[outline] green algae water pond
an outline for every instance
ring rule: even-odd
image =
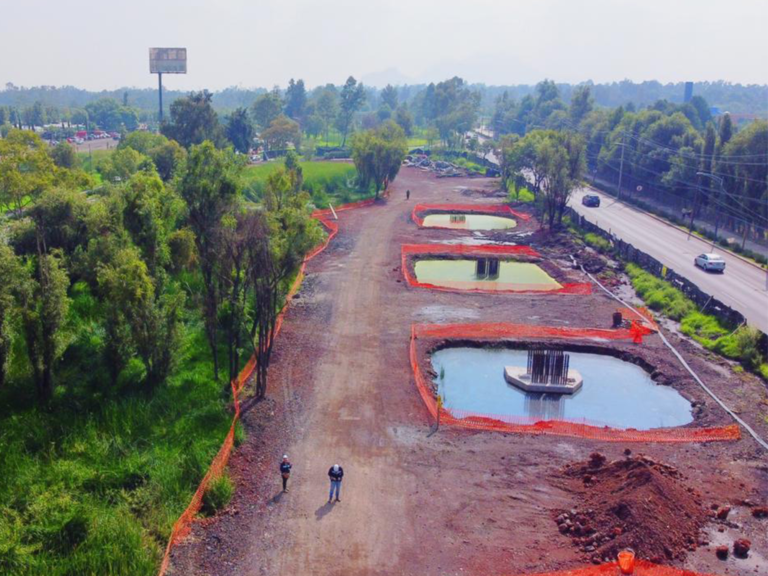
[[[498,275],[478,274],[478,261],[471,259],[423,259],[415,262],[414,269],[418,281],[442,287],[467,290],[474,289],[507,291],[514,290],[546,291],[559,289],[563,287],[536,264],[523,262],[499,261]]]
[[[448,228],[462,230],[495,230],[510,229],[516,227],[517,223],[514,219],[510,218],[492,215],[468,213],[469,214],[429,214],[423,220],[423,227],[431,227]]]

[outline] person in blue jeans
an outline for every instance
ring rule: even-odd
[[[340,491],[342,479],[344,474],[343,469],[340,465],[336,464],[329,469],[328,475],[330,479],[330,493],[328,502],[331,503],[335,494],[335,501],[340,503]]]

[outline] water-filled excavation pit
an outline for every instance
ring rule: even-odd
[[[562,285],[535,263],[488,259],[435,259],[419,259],[414,264],[414,271],[418,283],[459,290],[508,291],[550,291],[562,289]]]
[[[531,379],[531,369],[540,386],[556,383],[558,365],[561,369],[563,360],[545,358],[543,365],[532,367],[528,350],[466,347],[448,347],[434,351],[431,356],[437,389],[445,407],[457,417],[470,415],[496,417],[509,421],[563,420],[626,429],[648,430],[681,426],[693,421],[691,403],[673,388],[656,384],[645,370],[634,364],[609,355],[566,351],[565,372],[561,374],[560,384],[580,378],[583,382],[565,393],[526,392],[520,382],[513,384],[510,372]]]
[[[424,217],[421,226],[429,228],[440,228],[460,230],[501,230],[514,228],[518,225],[515,220],[511,218],[493,215],[476,213],[459,214],[451,213],[434,213]]]

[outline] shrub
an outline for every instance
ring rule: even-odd
[[[628,264],[626,268],[628,274],[637,293],[652,310],[658,311],[675,320],[679,320],[691,313],[696,311],[695,305],[685,297],[683,293],[666,282],[655,277],[633,264]]]
[[[606,239],[596,234],[592,233],[587,233],[584,237],[585,242],[589,245],[601,251],[605,252],[610,251],[612,247],[610,242]]]
[[[218,511],[224,508],[231,500],[234,490],[233,484],[228,474],[225,472],[220,476],[211,481],[203,496],[201,512],[207,516],[212,516]]]

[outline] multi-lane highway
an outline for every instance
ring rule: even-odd
[[[609,230],[618,237],[652,256],[679,274],[683,275],[704,291],[744,314],[750,324],[768,334],[768,273],[716,246],[714,250],[726,260],[725,274],[708,273],[693,265],[695,255],[710,251],[711,242],[707,242],[693,235],[689,239],[687,233],[645,213],[620,202],[609,196],[590,189],[580,189],[575,192],[571,200],[571,206],[591,222],[599,224],[601,228]],[[587,208],[580,203],[584,194],[597,194],[602,200],[599,208]]]

